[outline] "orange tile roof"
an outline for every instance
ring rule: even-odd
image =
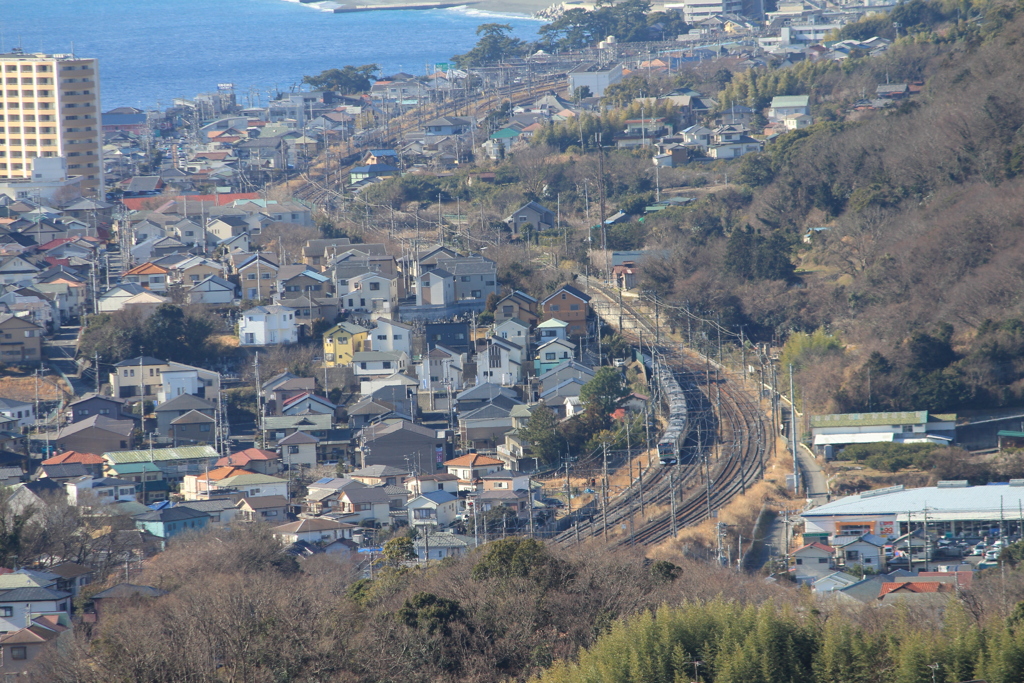
[[[150,262],[146,262],[135,267],[125,273],[127,275],[158,274],[165,274],[170,273],[168,269],[157,265]]]
[[[71,450],[59,454],[41,462],[43,466],[63,464],[76,463],[87,465],[101,465],[107,463],[102,457],[96,454],[80,452]]]
[[[199,475],[198,479],[202,480],[219,481],[233,476],[253,474],[259,474],[243,468],[232,466],[222,466],[209,471],[210,472]]]
[[[281,457],[276,453],[255,448],[249,448],[218,459],[215,464],[218,467],[239,467],[254,461],[267,461],[279,459]]]
[[[505,465],[502,461],[498,460],[474,453],[470,453],[445,462],[443,466],[450,467],[478,467],[494,465]]]
[[[806,549],[810,548],[814,548],[829,553],[835,552],[833,547],[818,542],[814,542],[806,545],[793,552],[799,552]]]

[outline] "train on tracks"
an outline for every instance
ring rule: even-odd
[[[683,447],[689,432],[690,424],[685,393],[680,385],[675,373],[666,363],[656,363],[656,378],[668,415],[668,424],[658,444],[659,463],[663,466],[670,466],[678,464],[682,455]]]

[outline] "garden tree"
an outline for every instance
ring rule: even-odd
[[[487,545],[485,555],[472,567],[472,578],[477,581],[508,580],[518,578],[528,578],[543,585],[555,580],[563,580],[572,575],[566,564],[551,555],[543,542],[528,538],[510,538],[495,541]]]
[[[405,601],[403,606],[398,613],[399,618],[407,627],[424,630],[429,634],[438,633],[446,637],[451,635],[451,623],[465,619],[466,615],[458,601],[440,597],[432,593],[420,592]]]
[[[593,96],[592,92],[589,86],[583,85],[576,87],[573,91],[573,101],[578,103],[585,99],[589,98]]]
[[[562,438],[558,430],[559,422],[554,412],[541,401],[532,411],[529,419],[524,427],[519,430],[519,436],[531,445],[533,454],[541,462],[545,464],[552,464],[558,461],[559,457],[564,451]]]
[[[587,411],[606,416],[614,410],[619,400],[629,394],[629,389],[626,385],[621,371],[616,368],[604,366],[597,370],[594,376],[580,388],[580,399],[583,403]]]
[[[574,8],[566,11],[553,21],[541,27],[539,46],[549,51],[570,49],[574,50],[593,46],[610,35],[614,35],[619,42],[631,42],[672,39],[679,34],[686,33],[689,29],[679,12],[651,12],[649,0],[627,0],[619,3],[600,3],[592,10]]]
[[[22,555],[23,547],[29,521],[35,513],[35,507],[30,505],[25,507],[13,504],[11,499],[15,491],[9,487],[1,487],[0,492],[0,566],[8,567],[15,566],[25,559]]]
[[[209,340],[215,329],[214,319],[205,312],[198,309],[185,309],[173,304],[161,304],[153,314],[146,318],[132,311],[120,311],[92,316],[82,336],[80,352],[85,358],[98,354],[103,363],[114,363],[144,354],[164,360],[189,364],[200,364],[209,359]]]
[[[578,413],[559,425],[559,431],[566,444],[568,452],[583,455],[588,454],[587,446],[591,441],[594,435],[605,429],[610,421],[608,413],[588,409]]]
[[[367,92],[371,86],[371,79],[375,80],[374,76],[379,70],[379,66],[375,64],[370,64],[357,67],[348,65],[340,69],[334,68],[326,70],[315,76],[303,76],[303,83],[310,85],[313,89],[331,91],[346,95]]]
[[[383,545],[382,559],[387,563],[393,566],[398,566],[405,562],[415,560],[417,556],[415,550],[414,541],[410,538],[405,536],[390,539]]]
[[[513,27],[509,24],[487,23],[479,26],[476,31],[477,35],[481,37],[473,48],[466,53],[452,56],[452,60],[461,68],[497,63],[507,58],[525,55],[529,49],[530,45],[521,39],[512,36]]]

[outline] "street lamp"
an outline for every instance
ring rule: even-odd
[[[696,661],[689,662],[686,664],[693,664],[694,668],[694,683],[698,683],[698,667],[705,664],[703,661],[694,660]]]

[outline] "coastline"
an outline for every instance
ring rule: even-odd
[[[498,19],[503,15],[518,15],[524,18],[532,18],[535,13],[548,8],[555,4],[552,0],[467,0],[463,2],[438,1],[394,0],[359,0],[351,2],[340,0],[285,0],[299,3],[328,13],[344,13],[398,10],[418,11],[433,9],[463,10],[469,14],[480,12],[482,21],[488,19],[488,14],[496,14]]]

